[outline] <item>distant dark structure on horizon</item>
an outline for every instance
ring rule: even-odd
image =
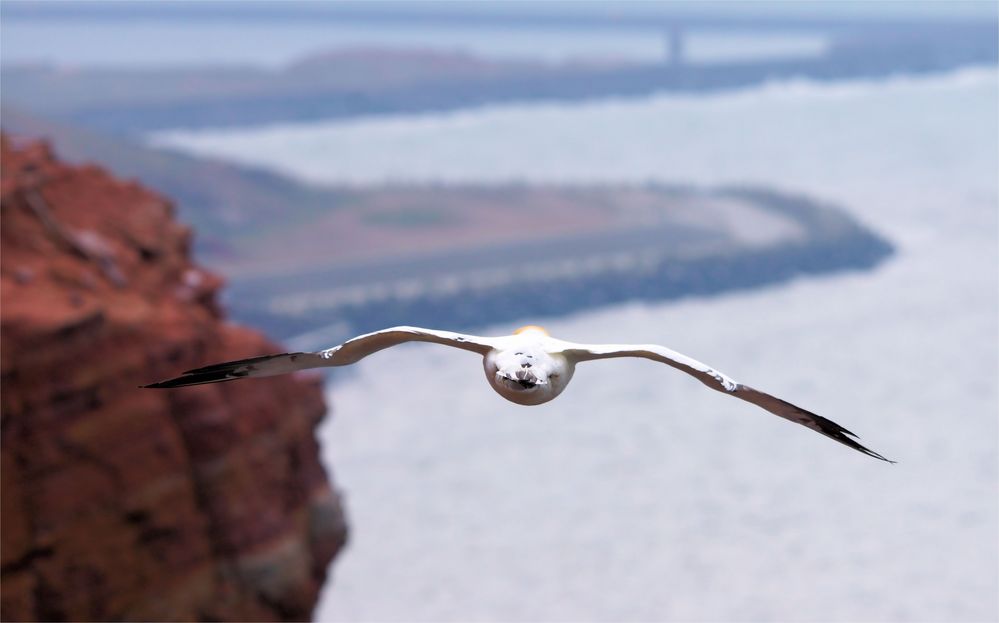
[[[667,61],[670,66],[675,67],[679,67],[683,65],[685,61],[684,56],[684,33],[682,27],[678,24],[674,24],[668,30],[666,35],[667,49]]]

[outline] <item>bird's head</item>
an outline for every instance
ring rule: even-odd
[[[561,392],[572,373],[564,359],[555,357],[542,350],[521,349],[513,348],[508,350],[495,352],[485,358],[486,373],[493,388],[504,397],[519,404],[532,405],[549,401]]]

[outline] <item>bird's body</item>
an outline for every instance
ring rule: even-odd
[[[858,443],[854,435],[836,423],[780,399],[737,382],[700,362],[658,345],[581,344],[553,338],[541,327],[527,326],[508,336],[486,337],[404,326],[383,330],[353,338],[335,347],[314,353],[288,353],[264,356],[212,365],[185,372],[182,376],[146,386],[153,388],[169,388],[228,381],[248,377],[272,376],[306,369],[349,365],[373,353],[404,342],[417,341],[437,343],[477,353],[482,356],[486,378],[492,388],[505,399],[521,405],[539,405],[554,399],[566,388],[578,363],[590,360],[623,357],[638,357],[664,363],[693,376],[710,388],[755,404],[774,414],[807,427],[872,457],[887,461],[884,457]]]

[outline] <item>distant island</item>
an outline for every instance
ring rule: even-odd
[[[406,231],[426,227],[438,241],[431,251],[413,249],[402,251],[380,244],[374,230],[354,243],[370,240],[380,252],[322,264],[306,262],[283,273],[234,276],[230,282],[228,305],[237,319],[262,327],[280,339],[294,338],[295,348],[312,348],[353,334],[399,324],[423,324],[469,330],[500,322],[559,315],[629,300],[658,301],[748,288],[785,281],[799,275],[873,268],[893,252],[890,243],[859,225],[842,210],[805,198],[757,188],[707,189],[651,185],[598,187],[512,186],[493,188],[402,188],[365,190],[362,197],[368,209],[406,197],[407,205],[463,205],[484,227],[479,234],[448,235],[467,228],[467,224],[412,221],[399,210],[400,222],[385,221],[379,228]],[[604,224],[560,231],[531,225],[556,215],[565,205],[585,216],[602,211]],[[498,214],[513,224],[504,237],[489,229],[486,216]],[[324,236],[321,229],[299,241],[307,249]],[[510,202],[502,211],[485,199]]]

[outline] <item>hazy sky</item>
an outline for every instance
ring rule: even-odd
[[[92,15],[96,16],[138,14],[165,16],[180,15],[224,18],[226,14],[272,13],[277,9],[285,16],[301,15],[304,20],[319,15],[364,15],[389,17],[403,12],[429,15],[454,14],[493,16],[518,16],[525,18],[555,15],[593,17],[613,17],[677,15],[721,15],[864,18],[904,18],[993,17],[997,14],[996,3],[986,0],[911,0],[903,2],[892,0],[847,2],[830,0],[805,2],[738,0],[693,2],[689,1],[657,2],[516,2],[474,1],[446,2],[343,2],[331,3],[309,2],[143,2],[138,6],[117,2],[78,2],[13,0],[3,2],[4,18],[43,17],[55,14]]]

